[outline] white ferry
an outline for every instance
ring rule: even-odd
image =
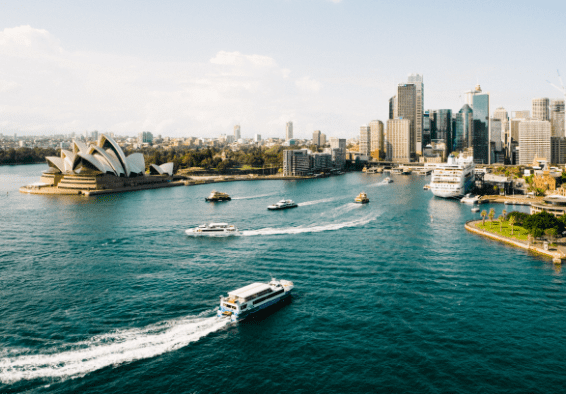
[[[466,194],[472,186],[474,181],[474,165],[472,157],[457,159],[451,154],[448,159],[447,163],[438,164],[433,171],[430,184],[432,193],[437,197],[450,198],[457,198]]]
[[[219,308],[217,312],[217,317],[225,316],[230,317],[231,321],[239,321],[256,312],[275,304],[290,295],[294,287],[293,282],[285,280],[277,280],[273,278],[269,283],[254,283],[228,293],[228,297],[221,296]]]
[[[188,229],[184,232],[188,235],[195,236],[219,236],[234,235],[239,231],[234,225],[230,225],[226,223],[211,223],[209,224],[203,224],[196,228],[192,229]]]
[[[393,182],[391,178],[387,177],[384,179],[383,179],[381,183],[386,184]]]
[[[294,208],[298,206],[294,201],[290,200],[282,200],[274,204],[267,207],[268,210],[279,210],[283,209]]]

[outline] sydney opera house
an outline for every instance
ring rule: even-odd
[[[101,134],[97,142],[88,145],[79,141],[73,141],[70,150],[61,149],[61,157],[46,157],[49,168],[43,173],[39,182],[23,187],[21,191],[27,193],[54,194],[95,194],[99,192],[123,191],[166,186],[171,180],[173,173],[173,162],[160,165],[150,164],[150,175],[145,174],[145,161],[142,153],[136,153],[126,156],[121,148],[111,137]]]

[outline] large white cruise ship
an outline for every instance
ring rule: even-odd
[[[430,185],[430,189],[435,196],[446,198],[457,198],[466,194],[472,186],[474,181],[474,168],[473,157],[461,158],[457,159],[451,154],[448,159],[447,163],[438,164],[432,173]]]

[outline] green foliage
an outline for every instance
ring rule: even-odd
[[[544,230],[543,230],[539,228],[531,228],[529,232],[535,239],[540,238],[544,235]]]
[[[530,215],[525,219],[523,220],[522,227],[532,231],[534,229],[540,229],[543,233],[545,229],[555,228],[559,232],[564,231],[564,223],[557,218],[553,215],[544,211],[537,214]]]
[[[45,157],[50,156],[60,157],[60,149],[44,148],[35,147],[35,148],[22,147],[17,149],[11,148],[6,150],[0,149],[0,164],[17,164],[38,163],[45,162]]]

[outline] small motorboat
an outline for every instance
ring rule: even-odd
[[[391,178],[387,177],[385,178],[384,178],[382,182],[383,184],[387,184],[393,182]]]
[[[360,204],[369,203],[370,200],[365,192],[361,192],[355,199],[354,201],[357,203],[362,203]]]
[[[476,206],[472,208],[471,207],[471,212],[479,212],[480,210],[480,208]]]
[[[228,194],[215,191],[212,191],[210,195],[207,197],[205,197],[205,201],[210,202],[223,201],[227,201],[231,200],[231,198]]]

